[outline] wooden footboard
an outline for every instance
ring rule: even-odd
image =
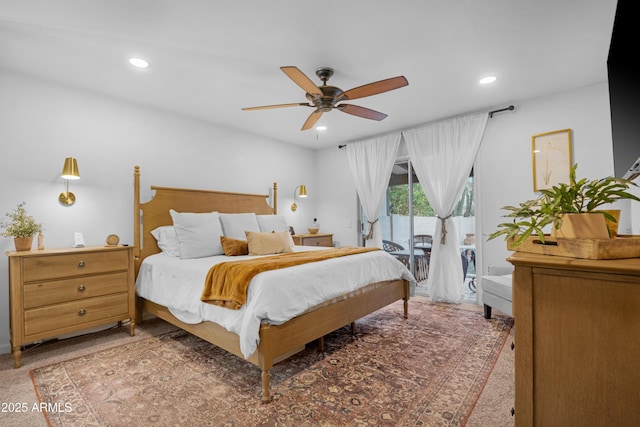
[[[271,325],[263,323],[260,330],[260,342],[255,353],[247,360],[261,369],[262,403],[270,403],[270,369],[277,363],[304,349],[306,344],[320,338],[333,331],[400,299],[404,300],[403,317],[408,318],[409,283],[403,280],[396,280],[369,285],[356,294],[309,311],[281,325]],[[197,324],[187,324],[174,317],[167,308],[139,297],[139,312],[146,311],[239,357],[244,358],[240,350],[239,336],[212,322],[204,322]]]

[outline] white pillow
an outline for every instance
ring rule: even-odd
[[[178,238],[174,226],[161,226],[151,231],[152,236],[157,240],[158,247],[168,256],[179,257],[180,255]]]
[[[234,239],[242,240],[246,240],[245,231],[257,232],[260,230],[255,213],[235,213],[231,214],[225,213],[219,213],[220,219],[224,236]]]
[[[260,232],[273,232],[277,233],[285,231],[289,234],[289,238],[291,247],[296,246],[290,233],[290,229],[285,218],[279,215],[258,215],[257,219],[260,226]]]
[[[218,212],[204,213],[180,213],[171,209],[170,212],[178,239],[179,245],[180,258],[184,259],[205,257],[224,254],[219,237],[223,235]]]
[[[257,219],[261,232],[274,232],[289,231],[289,227],[286,220],[284,216],[278,215],[258,215]]]

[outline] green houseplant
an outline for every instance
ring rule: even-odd
[[[10,221],[0,223],[0,228],[5,230],[0,234],[4,237],[14,237],[14,242],[16,246],[16,250],[28,250],[31,248],[33,236],[41,230],[41,224],[36,222],[32,216],[27,215],[25,207],[26,202],[20,202],[17,206],[11,213],[7,213],[6,216],[10,218]]]
[[[626,191],[631,186],[636,186],[631,181],[619,178],[609,177],[589,181],[585,177],[579,180],[575,177],[578,164],[574,164],[570,170],[569,183],[561,183],[549,189],[540,190],[540,197],[520,203],[519,206],[505,206],[501,209],[510,212],[503,216],[513,220],[498,225],[498,230],[489,236],[489,240],[502,236],[507,240],[513,239],[512,246],[518,246],[533,234],[537,235],[542,243],[545,243],[544,227],[551,225],[555,229],[561,229],[564,214],[591,213],[599,212],[609,221],[617,222],[616,218],[606,211],[599,211],[597,208],[620,199],[629,199],[640,201],[638,197]]]

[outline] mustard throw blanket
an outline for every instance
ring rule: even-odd
[[[254,276],[262,272],[272,270],[349,255],[379,250],[379,248],[344,247],[324,250],[280,254],[278,255],[246,260],[224,262],[214,265],[208,272],[201,300],[205,302],[231,309],[239,310],[246,301],[248,284]]]

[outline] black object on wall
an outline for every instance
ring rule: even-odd
[[[637,12],[638,8],[634,5],[633,0],[618,0],[609,53],[607,62],[612,129],[615,177],[624,177],[633,166],[640,168],[637,164],[640,160],[640,75],[633,63],[637,56],[637,48],[636,41],[640,40],[639,29],[637,23],[640,17]]]

